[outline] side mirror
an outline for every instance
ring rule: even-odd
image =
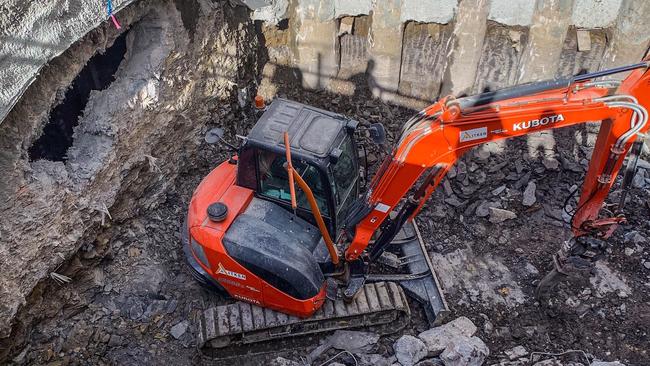
[[[207,144],[214,144],[222,140],[224,135],[224,133],[223,129],[219,128],[211,128],[206,134],[204,138]]]
[[[224,145],[233,152],[237,152],[238,148],[229,143],[223,138],[224,134],[224,130],[220,128],[213,128],[208,131],[204,137],[206,143],[213,145],[213,144],[220,143]]]
[[[384,126],[380,123],[373,123],[368,129],[370,136],[374,143],[378,144],[380,145],[385,143],[386,139],[386,132]]]

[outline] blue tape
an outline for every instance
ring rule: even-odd
[[[112,10],[113,10],[112,6],[112,2],[111,0],[107,0],[107,15],[110,16],[112,15]]]

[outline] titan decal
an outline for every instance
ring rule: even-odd
[[[487,129],[487,127],[481,127],[479,128],[472,129],[468,130],[465,130],[460,132],[460,142],[463,142],[487,138],[488,134]]]
[[[225,269],[221,263],[219,263],[218,266],[217,274],[222,274],[238,279],[242,280],[246,280],[246,275],[236,272]]]

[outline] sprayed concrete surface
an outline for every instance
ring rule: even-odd
[[[171,185],[184,159],[196,152],[194,137],[213,116],[210,111],[236,95],[240,84],[246,86],[244,67],[255,74],[256,66],[252,63],[256,39],[244,8],[188,7],[169,1],[143,1],[120,12],[120,17],[128,33],[126,37],[127,50],[112,83],[104,90],[92,92],[74,130],[73,141],[63,161],[31,160],[26,150],[41,134],[52,104],[59,103],[70,82],[92,55],[111,46],[118,33],[109,24],[97,29],[48,66],[0,127],[1,144],[0,163],[5,174],[0,187],[2,197],[0,262],[5,271],[0,282],[1,311],[0,336],[4,342],[24,337],[32,315],[24,305],[42,301],[37,288],[83,245],[104,245],[94,237],[98,229],[134,215],[144,207],[154,207]],[[26,317],[18,319],[16,315],[21,308]],[[2,347],[4,353],[10,349]]]

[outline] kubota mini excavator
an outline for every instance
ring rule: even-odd
[[[279,98],[270,104],[232,158],[215,168],[199,185],[193,195],[182,231],[186,256],[198,281],[242,301],[204,310],[199,323],[199,345],[223,351],[241,345],[346,328],[367,326],[384,333],[395,331],[406,324],[411,313],[403,290],[422,303],[431,322],[448,309],[413,219],[456,160],[469,149],[483,143],[593,121],[602,121],[580,197],[571,221],[573,235],[554,256],[554,270],[540,282],[540,290],[548,289],[568,274],[588,271],[604,254],[607,239],[625,218],[622,211],[646,132],[650,99],[650,58],[641,63],[568,78],[537,82],[462,98],[446,97],[425,109],[404,124],[398,141],[384,160],[366,192],[360,192],[358,151],[354,136],[358,124],[346,117]],[[620,201],[614,209],[603,209],[604,202],[627,155],[628,159],[622,183]],[[371,270],[378,260],[400,269],[398,274],[376,274]],[[603,77],[625,72],[630,74],[621,82]],[[215,130],[205,136],[211,143],[223,138]],[[371,132],[380,137],[383,128],[374,125]]]

